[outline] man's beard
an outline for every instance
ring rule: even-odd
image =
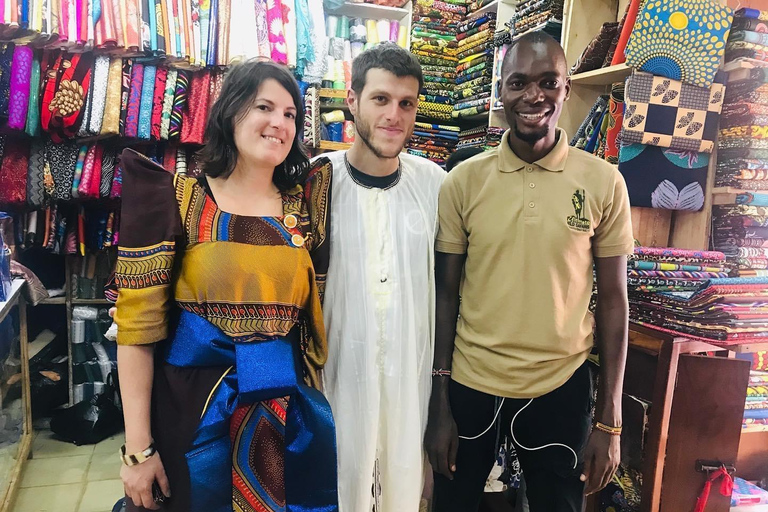
[[[532,145],[542,139],[546,137],[549,131],[549,127],[545,127],[540,130],[534,132],[528,133],[522,133],[515,125],[514,131],[517,138],[527,143]]]
[[[406,142],[410,139],[412,132],[404,140],[404,144],[398,149],[396,153],[392,155],[388,155],[374,145],[371,140],[371,132],[369,124],[365,122],[358,122],[356,124],[357,135],[376,157],[382,159],[390,159],[398,157]]]

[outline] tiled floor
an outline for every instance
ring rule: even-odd
[[[79,447],[53,439],[49,431],[44,431],[37,434],[33,446],[33,459],[27,461],[13,512],[110,512],[115,503],[123,494],[123,486],[119,476],[120,464],[117,455],[119,448],[124,443],[122,433],[98,444]]]

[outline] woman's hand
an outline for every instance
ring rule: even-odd
[[[124,484],[125,495],[130,498],[137,507],[142,507],[151,510],[157,510],[161,507],[154,501],[152,486],[156,481],[161,491],[165,497],[171,497],[170,486],[159,453],[156,452],[154,455],[144,462],[135,466],[128,466],[123,464],[120,472],[120,476]]]

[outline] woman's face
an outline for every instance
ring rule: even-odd
[[[250,162],[268,167],[275,167],[283,163],[291,149],[296,132],[295,120],[297,112],[292,96],[277,80],[269,78],[265,80],[261,85],[252,103],[245,113],[236,123],[234,129],[234,141],[240,157]]]

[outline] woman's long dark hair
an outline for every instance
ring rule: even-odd
[[[211,177],[229,177],[235,168],[239,154],[234,141],[234,126],[248,111],[262,83],[268,79],[274,79],[289,92],[296,108],[296,131],[291,148],[284,163],[275,167],[273,181],[282,192],[302,183],[308,167],[308,159],[299,139],[304,121],[304,109],[298,84],[286,67],[267,60],[251,60],[231,66],[225,77],[220,95],[212,107],[206,127],[204,147],[200,150],[199,155],[204,174]]]

